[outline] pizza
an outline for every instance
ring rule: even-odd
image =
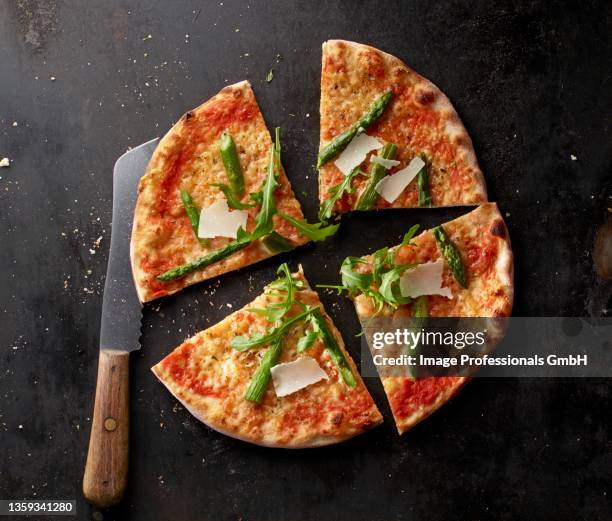
[[[430,206],[474,205],[487,201],[486,185],[475,155],[471,140],[457,113],[446,96],[434,84],[417,73],[395,57],[369,46],[342,40],[330,40],[323,44],[321,77],[319,175],[320,218],[330,218],[332,214],[360,210]]]
[[[510,315],[513,302],[513,257],[508,232],[495,203],[486,203],[461,217],[412,238],[413,228],[400,246],[383,249],[362,258],[349,257],[342,263],[343,289],[347,289],[353,298],[357,313],[362,323],[374,316],[407,317],[506,317]],[[467,377],[451,376],[437,377],[386,376],[380,375],[399,433],[403,433],[436,410],[454,396],[467,381]]]
[[[293,275],[284,263],[279,269],[279,279],[266,286],[264,293],[244,308],[231,314],[217,324],[187,340],[151,369],[175,397],[198,419],[219,432],[249,442],[270,447],[303,448],[332,444],[354,436],[382,422],[382,417],[366,388],[355,365],[346,350],[340,334],[324,310],[316,292],[310,288],[301,269]]]
[[[143,302],[174,293],[187,286],[251,264],[309,241],[294,225],[303,221],[303,214],[280,162],[280,143],[276,151],[249,83],[244,81],[225,88],[200,106],[184,114],[159,143],[139,184],[131,241],[131,256],[134,279],[139,298]],[[198,222],[203,209],[207,212],[203,223]],[[272,165],[275,175],[269,175]],[[248,237],[256,228],[258,233]]]

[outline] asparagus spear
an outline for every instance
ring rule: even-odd
[[[229,243],[225,246],[219,249],[201,257],[189,263],[181,265],[175,268],[169,270],[157,276],[156,279],[162,282],[168,282],[183,277],[192,272],[212,264],[227,257],[249,245],[251,241],[250,238],[243,238]]]
[[[378,183],[386,176],[388,169],[378,163],[374,163],[371,169],[371,173],[365,188],[361,194],[357,203],[356,210],[368,210],[372,209],[377,199],[378,195],[375,189]],[[397,153],[397,145],[390,143],[386,143],[379,154],[383,159],[394,159]]]
[[[235,144],[229,132],[224,132],[221,137],[219,143],[221,156],[228,179],[232,191],[239,197],[243,195],[245,191],[244,180],[243,174],[237,152]]]
[[[367,129],[373,122],[380,118],[391,99],[393,91],[389,90],[376,99],[365,114],[355,123],[342,133],[337,136],[328,143],[319,153],[317,167],[319,168],[344,150],[355,136],[360,128]]]
[[[255,373],[249,385],[245,394],[245,399],[253,402],[260,403],[267,388],[271,377],[270,369],[276,364],[280,356],[282,349],[282,337],[279,337],[268,349],[262,358],[260,364]]]
[[[440,251],[442,255],[445,259],[455,278],[463,288],[467,288],[467,284],[464,267],[459,251],[446,234],[445,230],[440,226],[433,228],[433,233]]]
[[[427,301],[425,297],[421,296],[416,299],[413,306],[414,313],[414,317],[420,319],[426,318],[429,316],[428,311]],[[424,321],[418,320],[420,321],[415,321],[421,328]]]
[[[263,239],[264,245],[273,252],[286,252],[294,249],[295,245],[281,235],[274,231],[273,231]]]
[[[425,296],[420,296],[415,301],[413,305],[414,318],[412,320],[412,329],[417,333],[425,326],[427,317],[429,316],[427,300]],[[414,379],[417,377],[417,367],[408,366],[408,376]],[[422,345],[420,341],[413,347],[413,355],[417,356],[421,349]]]
[[[425,154],[421,154],[421,158],[425,164],[418,174],[417,180],[418,186],[418,206],[428,206],[432,204],[432,201],[429,189],[429,179],[427,165],[427,157]]]

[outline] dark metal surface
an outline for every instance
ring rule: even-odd
[[[231,1],[215,2],[3,0],[0,11],[0,155],[12,158],[12,167],[0,170],[0,265],[4,276],[0,291],[0,497],[77,498],[78,520],[95,515],[80,495],[80,485],[90,425],[102,297],[110,234],[113,163],[125,150],[167,130],[173,121],[227,84],[247,78],[252,84],[268,125],[283,127],[283,163],[308,217],[315,217],[320,50],[322,40],[339,37],[368,43],[396,55],[439,85],[454,103],[474,141],[491,196],[506,217],[516,256],[516,316],[603,315],[609,305],[590,257],[596,228],[606,220],[612,155],[610,123],[611,100],[612,12],[609,3],[590,1],[548,2],[379,2]],[[337,238],[320,245],[310,245],[144,307],[142,349],[132,359],[132,433],[129,490],[122,506],[102,513],[106,520],[277,520],[510,519],[606,520],[612,518],[611,394],[609,380],[478,379],[454,400],[401,439],[396,434],[379,381],[366,381],[387,420],[381,427],[341,445],[312,451],[285,452],[253,447],[210,431],[183,410],[148,370],[182,340],[251,300],[272,277],[278,262],[302,263],[311,283],[335,283],[340,262],[348,254],[358,255],[397,241],[412,223],[430,226],[461,214],[468,209],[389,211],[345,218]],[[359,355],[358,325],[351,305],[341,297],[322,295],[355,358]],[[275,69],[272,83],[264,81],[270,68]]]
[[[139,180],[144,173],[151,156],[158,142],[157,138],[136,147],[122,155],[115,163],[113,174],[112,230],[108,264],[103,294],[100,340],[101,349],[132,351],[141,348],[139,341],[141,326],[141,306],[134,286],[130,262],[130,240]]]

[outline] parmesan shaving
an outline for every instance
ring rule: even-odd
[[[320,367],[316,360],[310,357],[303,357],[292,362],[279,364],[271,368],[270,370],[276,394],[279,397],[286,396],[315,383],[323,379],[327,380],[328,377],[324,370]]]
[[[211,205],[201,210],[198,231],[198,237],[203,238],[226,237],[236,239],[238,228],[246,229],[248,216],[248,212],[244,210],[236,210],[230,211],[226,199],[220,199]]]
[[[381,180],[376,186],[376,191],[389,203],[393,203],[416,176],[425,165],[424,161],[420,157],[416,156],[411,161],[408,166],[392,175],[388,175]]]
[[[335,164],[344,175],[349,175],[353,169],[361,164],[365,159],[368,153],[374,150],[378,150],[384,146],[378,139],[363,132],[356,135],[345,149],[335,161]]]
[[[387,169],[389,169],[399,165],[401,161],[390,159],[388,159],[375,155],[370,158],[370,162],[379,164]]]
[[[447,287],[442,287],[442,275],[444,267],[444,261],[440,259],[436,261],[420,264],[415,267],[404,272],[400,279],[400,291],[403,296],[413,298],[425,295],[440,295],[452,299],[453,297],[452,291]]]

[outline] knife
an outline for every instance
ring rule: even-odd
[[[100,348],[93,418],[83,482],[83,493],[87,500],[97,506],[104,507],[116,504],[121,500],[127,484],[129,445],[129,353],[140,348],[140,337],[142,310],[133,281],[130,258],[130,240],[138,185],[159,139],[154,139],[127,152],[116,161],[113,176],[113,205],[110,250],[103,296],[100,338]]]

